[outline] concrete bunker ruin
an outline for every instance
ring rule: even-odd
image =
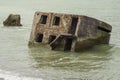
[[[34,16],[34,17],[31,34],[30,37],[29,44],[30,46],[35,45],[41,44],[48,45],[50,46],[52,50],[56,50],[71,51],[79,51],[84,49],[89,48],[95,45],[102,44],[108,44],[109,42],[110,37],[110,33],[112,29],[112,26],[106,23],[96,19],[89,17],[81,15],[65,14],[55,13],[37,12],[36,12]]]

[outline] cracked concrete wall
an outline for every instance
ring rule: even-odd
[[[36,12],[34,16],[33,25],[32,26],[32,30],[30,38],[30,42],[35,42],[36,35],[39,33],[44,35],[43,38],[42,44],[43,43],[48,43],[49,36],[52,35],[58,36],[60,34],[66,33],[67,34],[69,30],[71,24],[72,18],[73,17],[80,17],[77,15],[66,14],[52,13],[48,13],[40,12]],[[42,15],[46,15],[47,16],[47,20],[46,24],[42,24],[40,23],[40,19]],[[56,17],[60,17],[60,21],[59,25],[55,25],[53,24],[54,22],[54,18]]]

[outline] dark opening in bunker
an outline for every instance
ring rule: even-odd
[[[37,34],[36,38],[36,42],[42,42],[43,38],[43,34]]]
[[[73,39],[71,38],[67,38],[66,41],[64,49],[64,51],[70,51],[71,49]]]
[[[50,34],[48,43],[50,44],[56,37],[57,36],[51,35]]]
[[[58,16],[54,17],[53,24],[54,25],[59,25],[60,23],[60,17],[56,17]]]
[[[78,21],[78,18],[77,17],[73,17],[72,20],[71,25],[69,31],[69,33],[74,34],[75,34],[76,29]]]
[[[104,28],[100,26],[96,27],[100,30],[104,31],[105,32],[109,32],[107,33],[111,32],[111,31]]]
[[[47,16],[46,15],[42,15],[40,21],[41,24],[46,24],[47,20]]]

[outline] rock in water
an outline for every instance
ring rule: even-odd
[[[3,22],[4,26],[22,26],[20,22],[21,18],[20,19],[20,15],[16,14],[18,15],[10,14],[7,19]]]

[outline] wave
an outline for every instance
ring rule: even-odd
[[[19,74],[7,71],[0,70],[0,80],[44,80],[41,78],[36,78],[30,77],[20,76]]]

